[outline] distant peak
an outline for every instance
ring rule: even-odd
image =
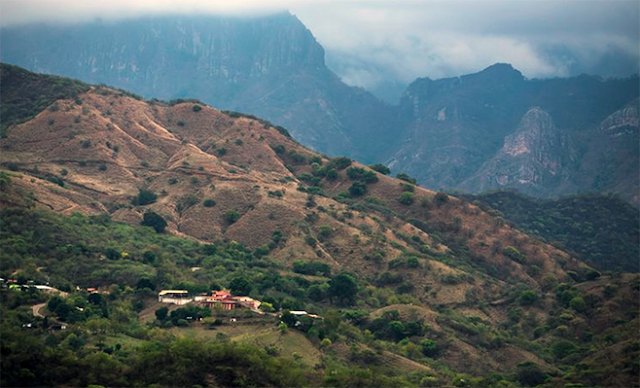
[[[479,73],[492,74],[517,75],[522,78],[521,72],[514,68],[511,64],[505,63],[496,63],[484,69]]]

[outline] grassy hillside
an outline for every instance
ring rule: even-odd
[[[484,210],[495,209],[503,217],[514,224],[520,229],[543,238],[548,241],[561,246],[575,253],[582,259],[595,266],[605,270],[619,270],[637,273],[640,269],[638,259],[640,255],[640,218],[638,209],[615,197],[592,194],[564,197],[557,200],[538,200],[508,191],[501,191],[479,195],[465,195],[469,201],[477,201]]]

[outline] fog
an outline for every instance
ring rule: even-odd
[[[538,0],[524,1],[420,1],[416,0],[390,1],[353,0],[349,1],[318,0],[260,1],[256,0],[228,1],[111,0],[107,2],[3,0],[0,4],[0,25],[4,27],[34,22],[67,23],[89,22],[96,19],[107,20],[169,14],[218,14],[253,17],[288,10],[302,21],[328,52],[328,65],[347,83],[371,89],[384,88],[386,83],[407,83],[418,77],[438,78],[475,72],[496,62],[509,62],[529,79],[575,75],[583,73],[622,77],[638,72],[640,60],[640,1],[591,1],[587,0],[557,1]]]

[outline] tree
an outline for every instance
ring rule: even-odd
[[[281,321],[289,327],[294,327],[298,320],[296,316],[292,314],[289,310],[284,310],[280,317]]]
[[[538,365],[534,363],[529,361],[530,362],[524,362],[518,365],[518,369],[517,376],[518,380],[522,385],[527,386],[536,386],[541,384],[545,381],[546,377],[545,373],[542,371]]]
[[[355,276],[349,273],[342,272],[331,279],[329,283],[329,295],[332,297],[336,297],[340,303],[344,302],[346,300],[348,304],[352,304],[356,295],[358,290]]]
[[[168,314],[168,308],[165,306],[163,306],[155,311],[156,318],[161,321],[163,321],[167,318]]]
[[[436,343],[432,340],[428,339],[425,339],[420,341],[419,345],[420,345],[422,349],[421,350],[424,355],[428,357],[433,357],[437,355],[438,351]]]
[[[133,202],[134,205],[138,205],[143,206],[151,204],[155,202],[158,197],[154,192],[148,189],[143,188],[138,190],[138,196]]]
[[[366,191],[366,184],[360,181],[355,181],[349,188],[349,193],[353,196],[362,196]]]
[[[147,211],[143,217],[142,226],[148,226],[153,227],[156,232],[160,233],[164,232],[165,228],[166,228],[167,224],[163,217],[156,213],[151,211]]]
[[[229,284],[229,288],[233,294],[240,295],[248,295],[250,292],[252,287],[250,282],[246,276],[242,274],[234,276],[231,280]]]

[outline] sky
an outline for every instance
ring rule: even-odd
[[[327,52],[327,63],[346,83],[382,93],[390,93],[418,77],[441,78],[473,73],[498,62],[510,63],[528,78],[564,77],[584,73],[612,77],[621,77],[640,72],[640,1],[634,0],[339,0],[122,0],[96,1],[60,0],[0,0],[0,27],[35,22],[86,22],[100,18],[104,20],[173,13],[205,13],[256,16],[287,10],[298,17],[314,35]]]

